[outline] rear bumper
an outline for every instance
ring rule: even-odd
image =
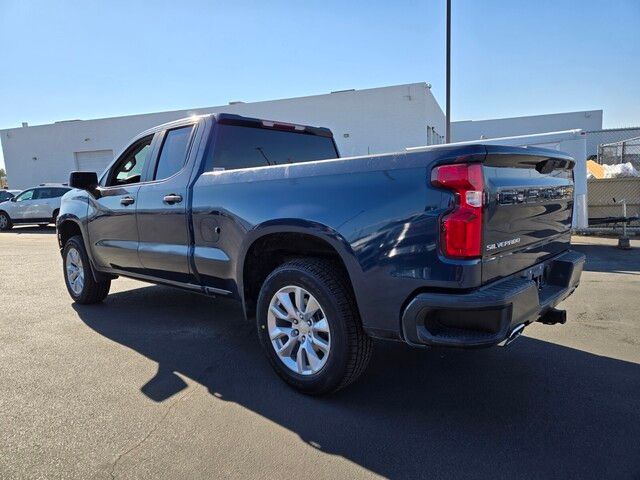
[[[409,302],[402,315],[402,329],[404,341],[415,346],[488,347],[504,341],[516,327],[545,319],[545,313],[551,312],[555,306],[571,294],[579,283],[585,259],[585,255],[572,251],[567,251],[557,257],[469,293],[420,293]],[[535,279],[541,275],[544,279],[541,288]]]

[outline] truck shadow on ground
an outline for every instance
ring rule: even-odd
[[[411,349],[401,344],[378,342],[370,367],[359,382],[331,397],[313,398],[298,394],[284,385],[271,370],[260,349],[253,325],[243,321],[238,304],[225,300],[216,300],[159,286],[153,286],[112,294],[102,306],[73,306],[85,324],[103,336],[137,351],[158,364],[158,373],[143,386],[131,386],[158,403],[168,399],[187,386],[175,371],[200,383],[219,399],[235,402],[296,433],[304,441],[327,454],[338,455],[380,475],[395,478],[435,477],[448,478],[465,476],[522,478],[529,477],[626,478],[640,474],[640,449],[634,439],[640,438],[640,366],[525,337],[506,349],[464,351]]]

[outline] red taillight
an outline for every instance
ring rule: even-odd
[[[468,258],[481,256],[483,215],[484,182],[481,164],[453,164],[439,166],[433,169],[431,180],[433,185],[439,187],[454,191],[456,195],[456,205],[453,211],[442,218],[441,225],[441,249],[446,256],[457,258]]]

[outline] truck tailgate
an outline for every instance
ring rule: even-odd
[[[488,152],[483,165],[486,199],[483,232],[482,279],[484,283],[506,276],[539,263],[569,248],[573,206],[573,159],[553,150],[487,146]]]

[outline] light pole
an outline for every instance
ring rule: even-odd
[[[447,0],[446,15],[446,131],[445,135],[446,143],[451,143],[450,120],[450,114],[451,110],[450,99],[450,87],[451,51],[451,0]]]

